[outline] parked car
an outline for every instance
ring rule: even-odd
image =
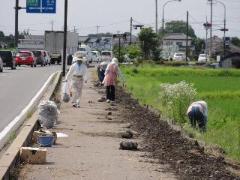
[[[203,63],[208,61],[209,58],[207,54],[199,54],[198,61],[199,63]]]
[[[112,51],[102,51],[101,54],[101,60],[104,61],[110,62],[112,58]]]
[[[0,59],[0,72],[3,72],[3,62],[1,56]]]
[[[16,56],[16,65],[20,66],[23,65],[30,65],[32,67],[36,67],[36,58],[32,52],[27,50],[23,50],[25,51],[19,51]]]
[[[97,62],[97,63],[101,61],[101,57],[99,52],[97,51],[92,51],[92,58],[93,62]]]
[[[45,66],[46,65],[46,61],[44,57],[44,52],[41,50],[34,50],[36,51],[32,51],[34,55],[36,58],[36,65],[40,64],[41,66]]]
[[[50,52],[43,50],[45,51],[43,51],[46,64],[51,65],[51,59],[49,53]]]
[[[16,63],[14,55],[12,51],[6,50],[0,50],[0,55],[2,59],[3,63],[3,66],[6,67],[10,67],[12,69],[16,69]]]
[[[173,60],[174,61],[184,61],[186,58],[185,54],[180,52],[176,53],[174,53]]]

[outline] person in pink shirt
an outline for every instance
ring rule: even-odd
[[[117,58],[113,58],[111,62],[108,65],[105,72],[105,76],[103,82],[103,83],[106,87],[106,96],[107,102],[114,101],[115,101],[115,88],[117,80],[117,78],[120,72],[118,64],[118,60]]]

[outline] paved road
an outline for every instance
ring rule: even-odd
[[[34,68],[28,67],[17,67],[17,70],[4,69],[4,73],[0,73],[0,131],[2,131],[6,125],[10,122],[21,112],[40,89],[51,74],[61,69],[61,66],[56,65],[48,67],[38,67]]]

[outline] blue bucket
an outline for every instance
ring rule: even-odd
[[[38,144],[39,144],[43,147],[51,147],[53,145],[54,141],[54,137],[52,136],[39,136],[38,139]]]

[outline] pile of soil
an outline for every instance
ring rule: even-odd
[[[133,125],[133,129],[138,132],[143,139],[141,146],[141,150],[147,152],[147,156],[151,156],[151,158],[158,159],[158,162],[162,164],[170,164],[170,170],[175,172],[181,179],[222,179],[226,180],[231,179],[240,179],[240,177],[231,173],[225,168],[231,166],[231,168],[240,171],[240,169],[238,166],[234,166],[225,162],[224,157],[215,157],[208,154],[204,153],[204,148],[200,147],[197,141],[192,141],[182,136],[180,131],[173,130],[166,121],[160,120],[160,116],[151,111],[146,107],[140,106],[138,102],[132,98],[130,94],[126,93],[123,89],[119,87],[116,94],[117,98],[117,102],[122,108],[122,115],[125,120]]]

